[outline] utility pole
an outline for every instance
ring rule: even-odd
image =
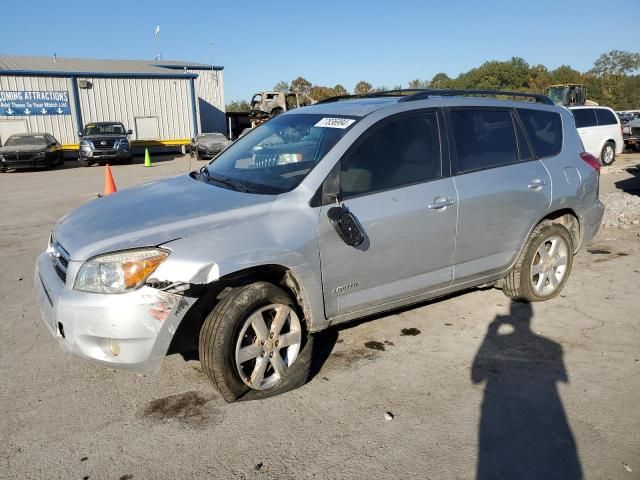
[[[156,40],[157,47],[155,60],[158,61],[162,59],[161,53],[160,50],[160,27],[158,24],[155,30]]]

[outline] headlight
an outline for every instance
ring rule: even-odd
[[[303,155],[298,153],[288,153],[284,154],[281,154],[278,156],[278,160],[277,164],[280,165],[301,162],[303,159]]]
[[[155,248],[151,249],[131,250],[97,256],[85,262],[81,267],[76,278],[74,288],[78,290],[97,293],[124,293],[140,286],[148,277],[169,255],[167,251]]]
[[[80,143],[80,147],[85,147],[90,148],[91,146],[90,142],[86,140],[81,140]]]
[[[38,152],[33,155],[33,158],[41,158],[46,156],[46,152]]]
[[[623,127],[623,133],[627,134],[631,134],[631,128],[629,127]]]
[[[129,144],[128,140],[124,139],[119,141],[119,147],[117,148],[128,149],[129,149]]]

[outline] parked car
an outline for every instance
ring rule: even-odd
[[[632,148],[637,150],[640,146],[640,118],[636,118],[627,122],[623,125],[623,136],[625,148]]]
[[[78,159],[82,167],[88,167],[95,163],[102,164],[110,162],[118,162],[131,163],[133,156],[128,138],[128,136],[132,134],[132,130],[126,130],[123,124],[119,122],[94,122],[86,125],[83,132],[78,132],[78,136],[81,138],[79,146],[79,154]]]
[[[214,161],[194,172],[125,190],[84,204],[58,221],[50,237],[48,250],[37,258],[35,285],[44,322],[65,351],[107,366],[147,374],[158,370],[167,352],[197,351],[205,372],[226,400],[264,398],[301,385],[308,378],[317,332],[336,324],[481,285],[495,285],[514,301],[549,301],[561,292],[570,275],[574,254],[598,232],[604,208],[598,197],[600,164],[584,150],[571,113],[543,96],[525,94],[538,103],[464,96],[467,91],[426,91],[325,102],[276,116],[227,148]]]
[[[224,134],[215,132],[213,133],[203,133],[192,139],[190,148],[191,156],[195,156],[197,160],[206,159],[210,159],[214,157],[227,147],[231,143]]]
[[[61,144],[51,135],[47,133],[23,133],[12,135],[7,139],[3,147],[0,147],[0,170],[5,171],[11,169],[40,168],[51,168],[63,164],[64,160]]]
[[[581,107],[569,107],[575,119],[575,124],[586,151],[599,159],[601,165],[611,165],[615,160],[616,155],[622,153],[624,146],[622,127],[619,119],[613,110],[607,107],[579,106]]]

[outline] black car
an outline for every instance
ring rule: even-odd
[[[96,163],[104,163],[118,161],[130,163],[133,158],[128,136],[132,134],[132,130],[126,130],[123,124],[119,122],[94,122],[86,125],[83,132],[78,133],[80,140],[78,159],[82,167],[86,167]]]
[[[12,169],[39,168],[51,168],[60,165],[64,162],[62,147],[60,143],[51,135],[47,133],[22,133],[10,136],[6,141],[3,147],[0,147],[0,170],[4,171]]]
[[[210,159],[214,157],[227,147],[231,143],[224,134],[215,132],[213,133],[203,133],[192,139],[191,146],[191,156],[195,156],[198,160],[203,159]]]

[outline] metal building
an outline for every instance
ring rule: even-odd
[[[104,60],[42,57],[0,56],[0,145],[13,133],[29,131],[51,133],[69,150],[78,149],[78,133],[86,123],[100,121],[120,121],[133,132],[131,139],[133,146],[158,145],[183,145],[200,132],[226,132],[222,67],[181,61]]]

